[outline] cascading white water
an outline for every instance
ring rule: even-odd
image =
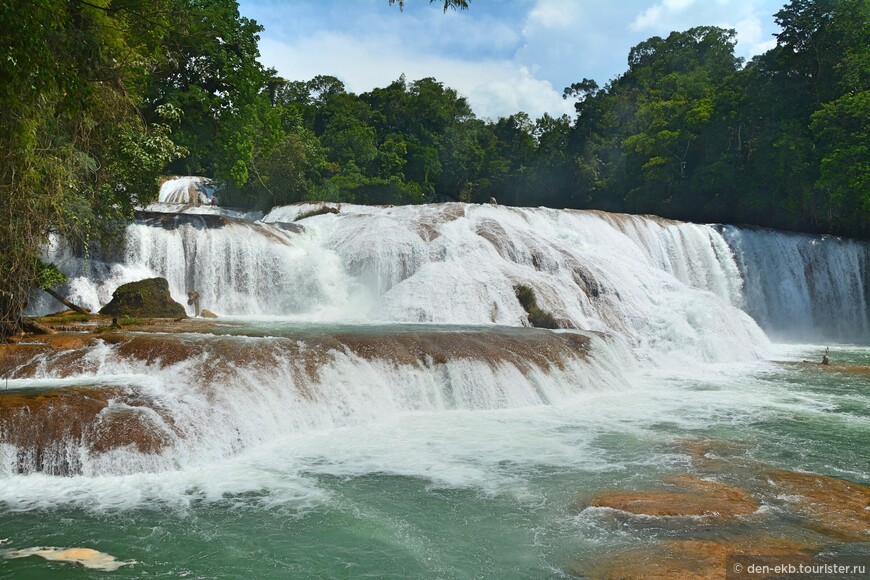
[[[170,215],[145,214],[128,227],[124,246],[113,259],[83,259],[74,255],[62,241],[54,240],[47,258],[71,277],[63,291],[75,302],[96,312],[109,301],[114,290],[122,284],[154,276],[167,278],[173,299],[186,305],[188,292],[195,290],[200,293],[202,306],[225,315],[294,315],[333,318],[354,308],[366,295],[354,280],[344,272],[335,253],[321,247],[312,236],[290,234],[278,227],[215,215]],[[48,309],[56,306],[45,297],[41,297],[37,308]]]
[[[868,250],[866,244],[771,232],[681,223],[656,218],[592,212],[452,204],[384,208],[342,205],[338,211],[297,219],[321,206],[303,204],[275,209],[261,221],[217,214],[170,213],[144,212],[127,228],[126,245],[113,256],[80,258],[58,241],[46,257],[71,277],[63,291],[74,301],[97,310],[121,283],[156,276],[166,277],[174,298],[185,305],[188,290],[198,290],[202,306],[223,316],[279,318],[282,322],[260,320],[247,337],[207,334],[121,335],[68,355],[51,353],[14,370],[13,389],[81,389],[89,414],[55,445],[29,451],[17,443],[0,444],[0,474],[38,471],[103,475],[190,469],[291,434],[375,423],[389,416],[420,412],[516,408],[569,401],[585,390],[624,384],[636,364],[695,369],[698,362],[754,361],[768,352],[767,332],[812,338],[821,334],[867,339]],[[518,284],[534,288],[539,306],[553,314],[563,327],[591,331],[592,351],[572,346],[569,332],[505,329],[529,324],[515,293]],[[335,339],[336,328],[318,331],[333,338],[300,335],[298,321],[323,325],[354,322],[359,335]],[[409,322],[444,335],[437,339],[395,338]],[[117,434],[145,433],[146,439],[118,443]],[[86,389],[101,388],[95,399]]]
[[[696,358],[715,360],[730,352],[737,358],[751,356],[763,342],[754,326],[731,307],[746,310],[766,332],[784,340],[867,340],[870,329],[867,287],[870,255],[866,243],[729,226],[722,228],[617,214],[454,204],[384,208],[343,205],[340,212],[303,219],[304,232],[276,228],[319,206],[302,204],[274,209],[262,222],[228,218],[216,224],[190,215],[161,220],[143,218],[128,227],[125,254],[116,260],[81,260],[60,248],[50,258],[72,277],[65,290],[71,298],[94,310],[107,303],[117,285],[150,276],[167,277],[173,296],[182,303],[190,289],[201,292],[203,306],[224,315],[294,317],[305,320],[340,320],[521,325],[526,317],[514,295],[515,284],[533,286],[541,305],[570,326],[620,333],[652,353],[691,350]],[[45,311],[54,306],[43,300],[37,307]]]
[[[823,340],[867,342],[870,337],[870,244],[827,236],[818,236],[725,226],[722,234],[734,251],[744,283],[742,307],[774,338],[790,342]]]
[[[284,228],[313,205],[276,208],[259,223],[221,217],[218,225],[190,215],[159,219],[143,218],[128,227],[125,254],[117,260],[83,262],[62,254],[49,257],[72,277],[65,292],[93,310],[106,303],[118,284],[150,276],[167,277],[174,298],[183,303],[188,291],[198,290],[203,307],[224,315],[289,317],[304,320],[525,326],[526,316],[514,293],[519,283],[534,288],[540,306],[570,327],[621,334],[644,358],[683,357],[693,360],[729,360],[755,358],[765,349],[766,339],[750,318],[741,312],[741,282],[736,262],[722,236],[712,227],[630,216],[587,212],[446,204],[384,208],[343,205],[339,213],[319,215]]]
[[[210,204],[215,195],[215,189],[210,179],[198,176],[181,176],[165,181],[161,186],[158,198],[159,203],[176,204],[194,204],[203,203]]]
[[[43,413],[37,405],[3,417],[7,443],[0,445],[0,476],[41,471],[57,474],[114,475],[194,468],[290,434],[374,423],[403,413],[460,410],[491,410],[561,403],[585,390],[615,385],[614,370],[632,366],[631,358],[621,343],[596,336],[542,331],[484,330],[458,332],[434,330],[334,333],[288,332],[274,329],[275,336],[197,334],[122,336],[117,344],[101,342],[70,355],[50,352],[18,369],[10,387],[15,392],[61,392],[71,400],[67,408],[59,404]],[[42,440],[42,430],[26,431],[36,421],[55,434],[50,441]],[[521,353],[526,344],[548,356]],[[93,409],[99,393],[109,393]]]

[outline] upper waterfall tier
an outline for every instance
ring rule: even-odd
[[[204,203],[209,204],[214,197],[215,188],[210,179],[198,176],[181,176],[166,180],[161,186],[158,199],[159,203],[178,204],[195,204]]]
[[[121,283],[152,276],[167,277],[174,298],[185,303],[187,291],[198,290],[202,306],[223,315],[288,317],[308,321],[390,322],[520,326],[528,323],[514,292],[518,283],[534,287],[539,305],[566,326],[620,334],[641,353],[708,360],[751,359],[765,349],[766,338],[747,312],[767,331],[780,338],[865,340],[868,334],[866,286],[869,254],[865,243],[682,223],[655,218],[590,211],[531,209],[453,203],[421,206],[381,207],[342,205],[340,211],[304,217],[322,205],[304,204],[276,208],[259,222],[215,216],[143,214],[127,228],[126,247],[117,256],[84,261],[57,244],[49,257],[72,277],[65,290],[70,298],[95,310],[110,300],[112,291]]]

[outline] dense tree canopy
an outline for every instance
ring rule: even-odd
[[[154,199],[158,176],[176,159],[206,159],[211,172],[243,183],[250,163],[256,111],[250,104],[258,100],[265,75],[257,60],[256,25],[239,17],[234,0],[35,0],[31,2],[0,1],[0,80],[0,200],[0,338],[15,328],[29,291],[39,279],[41,250],[53,232],[85,250],[110,239],[117,226],[132,216],[133,207]]]
[[[629,52],[626,72],[603,87],[586,78],[565,89],[564,97],[575,101],[576,117],[532,119],[522,112],[492,121],[476,120],[464,98],[434,79],[396,82],[360,95],[350,94],[335,77],[318,77],[308,82],[278,82],[278,93],[285,96],[280,107],[292,106],[303,123],[295,128],[321,143],[325,159],[307,179],[309,187],[286,190],[269,201],[285,202],[317,198],[373,203],[403,203],[440,200],[484,201],[494,196],[504,203],[651,213],[693,221],[750,223],[774,227],[859,236],[868,236],[868,80],[870,69],[867,0],[792,0],[774,16],[782,30],[775,48],[745,64],[734,55],[736,32],[706,25],[641,42]],[[251,191],[250,200],[263,198]],[[448,2],[445,8],[465,5]]]

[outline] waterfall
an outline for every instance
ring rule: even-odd
[[[45,256],[70,277],[62,291],[74,301],[97,311],[120,284],[154,276],[167,278],[172,296],[184,305],[188,291],[199,291],[201,305],[221,315],[218,323],[183,326],[167,333],[110,333],[66,351],[47,345],[9,352],[0,362],[0,369],[11,376],[11,393],[0,408],[0,473],[123,475],[188,470],[294,434],[372,424],[406,413],[504,409],[563,404],[590,390],[616,388],[631,382],[634,371],[657,366],[684,371],[706,363],[752,362],[769,355],[768,334],[779,340],[868,340],[868,245],[860,242],[735,227],[683,223],[647,216],[452,203],[404,207],[333,206],[334,212],[318,211],[320,203],[279,207],[260,219],[211,207],[178,213],[176,205],[154,204],[127,226],[124,245],[109,254],[82,257],[56,238]],[[533,330],[515,292],[521,284],[534,289],[538,305],[555,317],[562,331]],[[30,308],[47,311],[55,306],[39,299]]]
[[[342,205],[339,211],[293,221],[319,205],[299,204],[275,209],[261,220],[231,215],[141,213],[127,229],[125,248],[116,256],[79,259],[57,242],[48,257],[71,277],[64,291],[74,300],[94,310],[107,303],[117,285],[150,276],[167,277],[173,297],[183,304],[190,289],[199,291],[203,307],[230,316],[274,316],[309,321],[350,321],[389,323],[424,323],[521,326],[527,319],[513,292],[518,283],[534,288],[541,306],[555,315],[564,327],[619,333],[650,355],[690,350],[693,357],[708,360],[753,357],[765,343],[756,325],[780,341],[834,340],[867,341],[870,331],[868,245],[861,242],[729,226],[720,227],[676,222],[653,217],[596,212],[450,204],[388,208]],[[34,307],[45,312],[55,306],[43,300]]]
[[[139,213],[135,222],[128,226],[123,246],[112,256],[95,256],[85,260],[77,256],[60,240],[54,240],[47,258],[71,277],[63,291],[75,302],[96,311],[109,301],[114,290],[122,284],[154,276],[165,277],[169,282],[171,295],[178,302],[186,304],[188,291],[199,291],[202,306],[226,315],[306,315],[316,318],[324,311],[352,307],[365,293],[354,293],[358,285],[341,268],[339,258],[332,252],[320,247],[305,235],[292,236],[290,231],[270,225],[222,215]],[[47,309],[55,306],[42,298],[37,308]]]
[[[382,421],[400,413],[499,409],[558,404],[586,390],[617,385],[613,369],[624,369],[633,363],[623,344],[594,334],[504,329],[455,331],[395,328],[374,333],[362,329],[342,332],[304,331],[274,328],[265,336],[255,336],[242,327],[222,334],[113,334],[87,347],[58,353],[47,347],[18,367],[9,387],[12,393],[0,408],[0,476],[41,472],[58,475],[81,474],[89,476],[158,472],[200,466],[281,437],[309,431],[339,428]]]
[[[870,341],[870,247],[867,243],[833,237],[780,232],[758,228],[751,229],[725,226],[722,234],[734,251],[744,284],[742,306],[773,338],[791,342],[824,340],[862,342]]]
[[[166,180],[161,186],[159,193],[158,200],[161,203],[174,204],[198,204],[201,202],[209,204],[215,196],[215,189],[210,179],[204,177],[194,176],[182,176]]]

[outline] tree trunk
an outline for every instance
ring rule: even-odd
[[[20,324],[21,328],[26,332],[33,334],[56,334],[56,331],[53,330],[28,318],[22,318]]]
[[[49,288],[45,288],[44,291],[63,304],[68,308],[78,313],[83,314],[90,314],[89,310],[74,304],[61,295]]]

